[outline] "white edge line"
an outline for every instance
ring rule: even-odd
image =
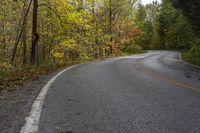
[[[182,57],[181,53],[179,51],[179,61],[185,64],[195,67],[200,68],[200,66],[188,63],[183,60]]]
[[[45,85],[41,90],[39,94],[36,99],[35,99],[28,117],[25,118],[26,122],[24,126],[21,129],[20,133],[36,133],[38,132],[39,124],[40,117],[43,105],[44,100],[47,94],[47,93],[51,86],[57,78],[65,72],[76,67],[81,64],[77,64],[79,65],[75,65],[70,67],[66,69],[65,69],[54,76],[54,77],[49,80],[47,84],[45,84]],[[147,54],[146,56],[152,55],[145,53]],[[139,54],[139,56],[143,55],[144,54]],[[88,63],[84,63],[82,64],[87,64]],[[145,57],[145,54],[144,55]]]
[[[41,90],[39,94],[36,99],[35,99],[33,104],[32,107],[31,112],[30,112],[28,117],[25,118],[26,122],[24,126],[21,129],[20,133],[36,133],[38,130],[39,122],[42,109],[43,103],[48,91],[49,90],[51,86],[57,78],[65,72],[79,65],[75,65],[73,66],[72,66],[60,72],[48,81],[48,82]]]

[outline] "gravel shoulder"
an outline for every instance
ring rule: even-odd
[[[34,80],[29,80],[25,81],[22,85],[17,85],[9,88],[0,92],[0,132],[3,133],[19,133],[20,130],[23,125],[24,125],[25,121],[25,117],[27,117],[30,110],[33,102],[35,98],[41,89],[58,71],[55,72],[47,75],[41,76],[39,76],[38,79]]]

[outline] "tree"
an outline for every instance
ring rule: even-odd
[[[200,11],[200,1],[198,0],[189,0],[191,1],[183,0],[169,0],[172,1],[175,7],[180,9],[182,10],[184,15],[187,16],[187,17],[193,25],[194,29],[196,33],[200,34],[200,25],[199,27],[200,21],[200,15],[199,17]]]
[[[37,34],[37,24],[38,10],[38,0],[34,0],[33,5],[33,13],[32,28],[32,37],[33,35],[32,39],[31,54],[31,61],[30,59],[31,64],[35,64],[37,62],[38,64],[38,57],[39,59],[38,54],[38,40],[35,39],[35,35]]]
[[[159,3],[155,2],[152,2],[154,3],[145,6],[140,3],[138,5],[138,9],[136,13],[136,17],[135,21],[138,28],[143,32],[143,36],[140,38],[139,43],[143,48],[144,49],[156,49],[160,48],[160,44],[161,44],[159,39],[159,19],[160,7]]]
[[[191,27],[190,25],[181,13],[180,11],[174,8],[173,7],[171,2],[166,0],[162,2],[159,18],[159,34],[162,41],[162,48],[167,49],[182,49],[190,47],[189,44],[192,35],[191,31]]]

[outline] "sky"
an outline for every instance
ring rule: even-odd
[[[148,4],[154,1],[156,1],[156,0],[141,0],[144,5]],[[161,2],[161,0],[157,0],[159,2]]]

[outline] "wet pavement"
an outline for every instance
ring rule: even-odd
[[[133,56],[117,58],[80,65],[62,74],[52,85],[45,99],[39,125],[39,133],[63,133],[67,132],[78,133],[200,133],[200,72],[200,68],[185,64],[179,60],[179,55],[177,52],[169,51],[150,51],[149,53]]]

